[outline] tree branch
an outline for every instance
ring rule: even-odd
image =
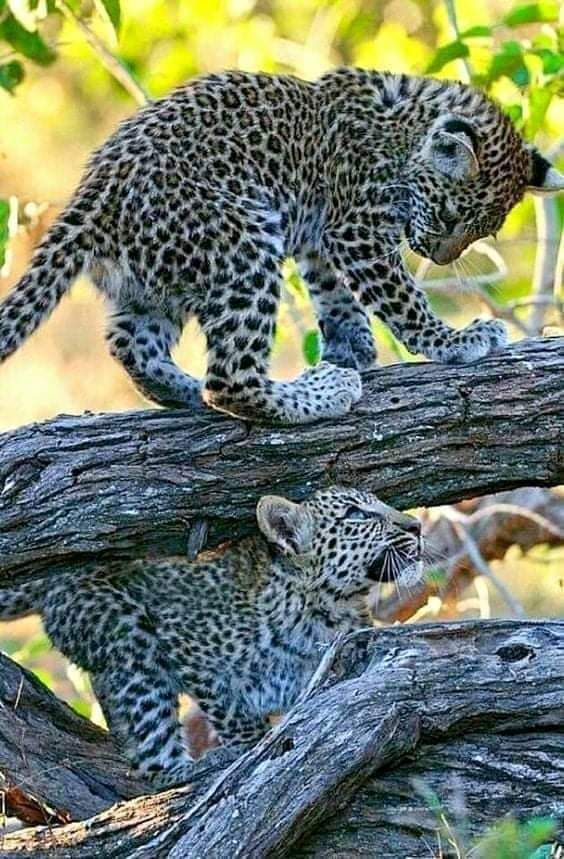
[[[142,106],[147,103],[148,97],[144,90],[128,69],[108,48],[104,43],[90,27],[73,9],[66,0],[57,0],[57,6],[65,17],[76,25],[104,67],[129,94],[135,100],[138,105]]]
[[[183,411],[144,411],[121,414],[59,418],[0,436],[0,587],[106,558],[186,554],[187,528],[197,520],[200,534],[208,524],[208,547],[250,532],[254,527],[254,509],[259,496],[274,490],[300,500],[315,488],[332,483],[350,484],[373,491],[397,507],[441,504],[500,489],[531,485],[554,485],[564,482],[562,443],[564,416],[564,338],[523,341],[505,352],[472,365],[454,367],[431,364],[405,364],[377,369],[365,374],[363,399],[348,417],[300,427],[275,428],[248,424],[213,413],[196,415]]]
[[[94,815],[115,802],[138,795],[148,789],[146,784],[130,777],[128,764],[116,750],[108,734],[74,712],[60,701],[30,673],[0,653],[0,798],[0,807],[28,822],[46,824],[81,819]]]
[[[477,820],[470,817],[471,830],[510,811],[517,815],[538,809],[558,817],[564,810],[561,790],[564,701],[563,622],[502,621],[438,624],[362,631],[337,642],[327,656],[313,686],[276,729],[219,776],[206,792],[183,789],[124,802],[87,821],[53,829],[39,828],[6,836],[0,844],[2,859],[26,855],[39,859],[93,857],[131,857],[212,859],[298,855],[324,856],[331,837],[350,846],[341,855],[405,857],[406,842],[422,850],[430,833],[429,815],[417,800],[414,807],[410,774],[427,774],[436,792],[448,799],[453,795],[452,775],[455,771],[469,811],[476,810]],[[366,781],[360,796],[371,798],[363,809],[352,798]],[[406,817],[393,813],[393,804],[411,811]],[[363,831],[363,854],[354,834]],[[370,833],[370,822],[374,815],[380,824]],[[388,843],[383,854],[371,845]],[[483,797],[496,784],[487,803]],[[390,798],[404,784],[403,794]]]

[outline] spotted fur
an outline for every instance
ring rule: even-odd
[[[457,257],[473,240],[496,231],[531,182],[542,183],[550,165],[527,147],[498,107],[484,95],[460,83],[342,68],[312,83],[290,77],[230,72],[197,79],[126,120],[93,157],[73,198],[34,255],[31,266],[0,309],[0,361],[10,355],[54,307],[80,272],[86,272],[106,298],[110,309],[107,339],[112,354],[121,362],[142,394],[162,405],[198,407],[202,399],[214,408],[254,419],[296,423],[345,414],[361,395],[359,371],[372,365],[376,356],[366,311],[379,315],[409,350],[439,361],[470,361],[505,344],[505,328],[498,321],[478,321],[458,332],[436,318],[401,259],[399,247],[404,235],[413,249],[442,263]],[[269,380],[268,363],[281,287],[281,263],[288,256],[296,257],[311,292],[325,341],[324,363],[289,383]],[[203,385],[180,370],[170,354],[189,318],[197,317],[207,337],[208,367]]]
[[[256,742],[268,728],[267,715],[287,710],[310,679],[322,655],[322,649],[336,634],[367,623],[366,594],[376,581],[414,582],[419,576],[422,545],[419,521],[386,506],[369,493],[335,487],[317,492],[300,505],[272,495],[262,498],[256,510],[261,534],[215,554],[202,555],[196,562],[178,561],[120,563],[57,578],[55,582],[35,582],[0,592],[0,620],[37,610],[52,641],[71,660],[88,671],[109,725],[138,771],[160,786],[188,780],[194,767],[183,742],[177,714],[178,695],[185,692],[195,697],[216,729],[225,747],[235,750]]]

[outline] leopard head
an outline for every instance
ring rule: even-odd
[[[346,596],[369,590],[375,583],[394,582],[399,586],[412,583],[420,578],[423,542],[419,520],[389,507],[371,493],[348,488],[332,487],[317,492],[299,505],[279,496],[263,496],[257,507],[257,520],[262,533],[289,559],[301,568],[303,580],[310,590],[325,588],[337,596]]]
[[[458,258],[468,246],[478,239],[497,233],[509,212],[527,190],[537,193],[552,193],[564,189],[564,178],[538,151],[523,140],[509,120],[493,102],[475,93],[473,98],[483,100],[478,110],[475,104],[471,113],[457,112],[453,105],[431,122],[423,137],[418,139],[408,165],[409,214],[404,231],[411,249],[439,264],[446,264]]]

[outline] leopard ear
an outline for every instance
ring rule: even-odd
[[[478,138],[475,129],[468,120],[452,115],[440,118],[432,127],[423,146],[423,154],[437,170],[452,179],[459,181],[466,181],[476,176],[480,169],[477,153]]]
[[[552,194],[564,190],[564,175],[551,165],[549,161],[542,156],[535,147],[531,147],[531,154],[530,175],[526,190],[539,195]]]
[[[263,496],[257,504],[257,519],[259,527],[265,537],[285,554],[291,557],[305,554],[311,550],[312,538],[311,518],[304,509],[302,505],[296,504],[282,497],[276,496]]]

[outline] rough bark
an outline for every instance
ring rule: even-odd
[[[188,525],[197,536],[208,525],[208,546],[247,533],[253,525],[256,500],[274,489],[298,500],[319,486],[337,482],[368,488],[396,506],[435,505],[500,489],[531,485],[555,485],[564,481],[562,430],[564,422],[564,338],[524,341],[504,352],[473,365],[452,367],[429,364],[406,364],[378,369],[365,375],[365,395],[352,414],[336,422],[326,421],[307,426],[275,429],[248,424],[212,413],[195,416],[186,412],[148,411],[124,414],[56,418],[0,437],[0,586],[80,565],[89,559],[114,556],[171,555],[186,551]]]
[[[325,656],[310,689],[276,729],[216,779],[207,792],[172,791],[119,804],[84,823],[72,823],[55,829],[38,828],[6,836],[0,846],[2,859],[26,855],[37,857],[131,857],[211,859],[298,856],[377,856],[399,857],[428,855],[436,826],[408,780],[416,773],[443,797],[456,823],[463,796],[470,816],[470,831],[481,827],[509,809],[517,816],[536,811],[562,818],[564,801],[561,789],[564,716],[564,622],[503,621],[440,624],[363,631],[338,642]]]

